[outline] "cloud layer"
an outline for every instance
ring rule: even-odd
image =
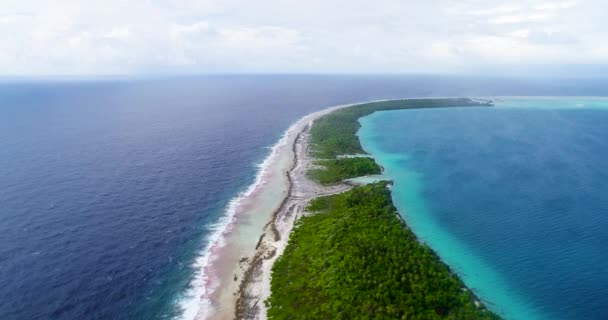
[[[552,64],[606,64],[608,59],[608,39],[605,35],[608,25],[604,18],[608,2],[586,0],[544,1],[450,0],[402,1],[394,0],[360,1],[232,0],[157,0],[137,1],[107,0],[102,2],[67,0],[47,1],[25,0],[4,0],[0,7],[0,75],[107,74],[230,72],[461,72],[478,71],[497,66]]]

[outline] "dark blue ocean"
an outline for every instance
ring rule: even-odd
[[[364,118],[360,135],[365,149],[373,154],[386,169],[385,175],[394,180],[393,197],[399,210],[417,235],[438,253],[492,309],[511,319],[565,320],[570,319],[602,320],[608,318],[608,257],[605,248],[608,243],[608,135],[608,99],[579,98],[507,99],[493,108],[466,108],[380,112]]]
[[[290,124],[307,113],[337,104],[369,100],[421,96],[552,95],[606,95],[608,90],[599,80],[570,81],[428,76],[281,76],[235,75],[154,79],[88,79],[0,80],[0,319],[164,319],[176,316],[175,305],[192,277],[191,263],[206,243],[209,227],[221,217],[229,201],[254,181],[257,167]],[[595,295],[605,284],[605,262],[588,243],[607,243],[596,234],[606,226],[596,206],[601,202],[599,184],[607,179],[595,150],[603,129],[593,125],[602,121],[602,114],[572,112],[559,123],[549,122],[558,115],[540,112],[530,114],[506,113],[508,121],[493,113],[495,123],[523,120],[532,131],[514,125],[495,143],[508,149],[494,148],[478,154],[479,144],[466,145],[466,133],[493,136],[478,126],[462,126],[448,135],[460,151],[446,163],[468,163],[465,152],[482,156],[478,173],[467,171],[455,174],[455,180],[475,183],[474,177],[485,176],[495,158],[516,150],[520,156],[537,145],[544,128],[581,128],[578,137],[561,134],[547,154],[553,157],[561,142],[565,159],[546,162],[542,170],[554,179],[534,188],[555,187],[555,197],[534,207],[547,213],[557,208],[581,214],[575,224],[560,224],[549,218],[525,220],[526,214],[503,209],[512,201],[515,208],[530,209],[517,201],[533,198],[528,192],[520,191],[521,199],[503,194],[515,187],[495,181],[493,188],[463,190],[496,194],[471,199],[454,197],[454,189],[428,189],[443,226],[457,236],[477,238],[482,247],[500,241],[504,246],[520,248],[524,253],[541,252],[547,258],[520,263],[478,247],[478,254],[500,272],[513,267],[523,270],[513,278],[535,302],[595,307],[600,296],[572,294],[583,287]],[[578,256],[568,264],[554,267],[553,252],[541,248],[544,242],[559,244]],[[535,180],[539,164],[521,160],[512,178]],[[527,276],[555,275],[554,292],[540,297],[534,288],[545,285]],[[537,243],[520,239],[521,229],[513,229],[513,224],[536,229]],[[487,216],[468,210],[455,210],[462,204],[482,210]],[[439,173],[427,186],[440,185],[446,174]],[[438,139],[433,145],[436,154],[448,142]],[[562,273],[580,275],[574,280],[562,277]],[[443,202],[440,197],[450,197],[461,202]],[[428,145],[428,137],[420,137],[420,146]],[[523,145],[517,142],[528,134],[532,135]],[[472,114],[462,113],[460,121],[470,123],[465,120]],[[450,129],[432,125],[441,133]],[[595,266],[584,270],[570,266]],[[524,274],[531,263],[533,274]],[[416,139],[401,147],[408,149]],[[445,214],[444,206],[454,209]]]

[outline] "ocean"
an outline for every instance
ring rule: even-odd
[[[0,80],[0,319],[166,319],[181,318],[179,307],[196,271],[196,260],[225,215],[229,204],[254,183],[262,162],[290,124],[308,113],[334,105],[381,99],[429,96],[553,95],[608,95],[603,81],[533,80],[444,76],[216,75],[177,78]],[[501,257],[495,261],[486,251],[471,248],[471,243],[463,236],[459,240],[464,248],[476,254],[496,272],[504,272]],[[465,212],[441,221],[443,230],[458,230],[449,223],[469,221],[468,229],[481,224]],[[474,235],[490,246],[495,237],[482,230]],[[577,142],[596,141],[584,133]],[[564,299],[578,299],[582,297],[564,293]],[[441,212],[426,202],[429,212]],[[585,219],[595,215],[585,207]],[[589,205],[595,203],[585,198],[579,203]],[[588,297],[578,303],[591,303],[595,300]],[[461,230],[447,233],[459,238]],[[594,283],[600,287],[602,278],[597,277]],[[599,222],[591,220],[592,226],[600,228]],[[526,280],[521,274],[514,282]],[[431,203],[441,206],[440,198]],[[581,252],[580,260],[588,256]]]
[[[385,175],[394,181],[393,192],[394,202],[408,224],[420,239],[434,249],[445,262],[452,267],[491,309],[509,319],[559,320],[574,319],[605,319],[608,312],[604,297],[608,296],[608,256],[603,252],[608,239],[608,168],[605,164],[608,154],[608,99],[596,98],[563,98],[503,98],[492,108],[465,108],[379,112],[362,119],[362,128],[359,133],[364,149],[372,154],[385,169]]]

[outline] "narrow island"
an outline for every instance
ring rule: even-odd
[[[399,215],[391,200],[390,181],[381,181],[364,185],[355,185],[346,179],[381,173],[382,169],[362,148],[356,134],[360,126],[358,119],[377,111],[423,108],[470,107],[491,106],[491,102],[469,99],[408,99],[375,102],[335,108],[308,121],[296,135],[293,145],[293,165],[287,173],[289,188],[285,198],[266,227],[256,246],[256,252],[243,276],[237,294],[235,317],[241,319],[500,319],[497,315],[488,310],[479,300],[431,249],[420,242]]]

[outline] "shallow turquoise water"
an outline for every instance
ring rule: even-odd
[[[601,110],[608,106],[608,100],[596,98],[510,98],[501,100],[495,108],[463,108],[432,110],[411,110],[380,112],[361,119],[362,129],[358,132],[364,149],[372,154],[385,169],[384,175],[393,180],[393,199],[401,214],[420,239],[431,246],[447,264],[451,266],[491,309],[510,319],[604,319],[607,309],[602,298],[608,295],[608,257],[602,253],[602,244],[608,243],[608,202],[603,199],[608,189],[608,171],[602,163],[608,155],[608,146],[604,140],[608,133],[608,112]]]

